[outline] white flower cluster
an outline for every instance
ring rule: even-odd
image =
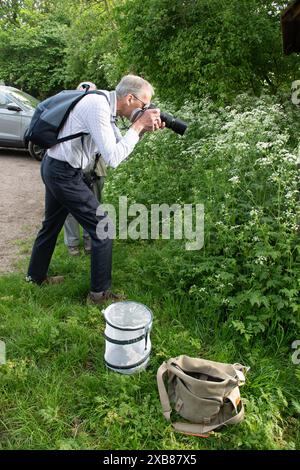
[[[267,261],[268,260],[266,256],[258,256],[254,261],[255,264],[260,265],[264,265]]]
[[[262,211],[256,208],[253,208],[250,212],[250,216],[253,218],[257,218],[262,215],[261,212]]]
[[[297,196],[299,193],[299,191],[297,190],[292,190],[294,191],[289,191],[285,194],[285,198],[288,199],[292,199],[292,198]]]
[[[234,176],[228,180],[230,182],[234,185],[236,185],[240,183],[240,179],[239,176]]]
[[[259,150],[265,150],[272,147],[273,145],[273,143],[271,142],[257,142],[256,147]]]
[[[239,151],[245,151],[250,149],[250,145],[248,143],[244,142],[235,142],[234,145],[235,149]]]

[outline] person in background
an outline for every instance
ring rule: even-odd
[[[104,161],[100,154],[94,154],[91,158],[89,164],[83,171],[84,180],[95,195],[100,204],[101,201],[101,195],[106,175],[106,166]],[[64,226],[64,240],[65,244],[68,248],[68,251],[71,256],[76,256],[80,255],[80,225],[72,215],[73,214],[68,214]],[[91,240],[89,234],[83,228],[83,245],[85,254],[91,254]],[[77,90],[84,91],[88,90],[90,91],[98,89],[93,82],[86,81],[81,83],[77,86]]]

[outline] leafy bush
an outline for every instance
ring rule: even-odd
[[[181,105],[187,99],[193,99],[209,95],[221,104],[230,103],[239,93],[249,91],[257,96],[264,90],[274,93],[281,89],[289,89],[292,81],[299,78],[299,62],[296,56],[283,56],[280,26],[280,15],[288,0],[273,1],[247,0],[184,0],[152,0],[146,3],[142,0],[108,0],[104,1],[64,0],[57,2],[46,0],[26,0],[10,2],[2,2],[0,6],[0,79],[40,96],[51,94],[64,87],[73,88],[79,81],[89,79],[95,81],[99,88],[114,87],[124,73],[140,74],[151,81],[158,89],[161,97]]]
[[[267,95],[255,100],[246,95],[240,95],[232,107],[217,108],[207,99],[184,107],[177,113],[190,122],[190,128],[185,137],[181,138],[168,131],[146,137],[130,161],[111,173],[106,186],[106,200],[118,204],[118,196],[128,195],[128,202],[144,203],[150,210],[151,204],[163,203],[196,204],[203,203],[205,207],[205,244],[201,251],[186,251],[182,241],[153,241],[153,261],[140,262],[136,268],[140,274],[150,272],[155,280],[168,292],[193,299],[198,306],[197,315],[204,316],[216,326],[224,321],[248,341],[254,336],[272,334],[279,327],[292,328],[299,327],[299,272],[299,209],[298,196],[299,178],[297,164],[298,149],[295,145],[295,136],[299,130],[299,112],[283,98],[283,105]]]
[[[158,87],[162,96],[180,104],[188,97],[193,98],[209,95],[221,103],[229,102],[242,91],[250,91],[258,95],[266,88],[273,93],[283,86],[290,86],[292,79],[296,79],[299,72],[299,62],[295,56],[284,57],[282,53],[282,43],[280,27],[280,14],[288,2],[284,1],[236,0],[225,1],[215,0],[172,0],[154,0],[146,3],[142,0],[128,0],[117,5],[114,11],[118,30],[119,46],[115,53],[117,66],[121,74],[131,70],[145,75]]]

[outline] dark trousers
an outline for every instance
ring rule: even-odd
[[[95,196],[84,182],[81,169],[74,168],[67,163],[57,160],[45,155],[41,165],[41,174],[45,187],[45,218],[33,246],[28,272],[33,281],[39,284],[46,279],[48,269],[58,236],[64,224],[67,214],[71,213],[78,222],[90,235],[92,244],[91,257],[91,291],[98,292],[108,289],[111,285],[112,253],[112,242],[111,238],[99,239],[96,232],[97,224],[101,221],[105,222],[109,220],[106,214],[96,215],[99,203]]]

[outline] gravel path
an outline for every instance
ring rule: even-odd
[[[20,244],[21,240],[33,240],[37,232],[41,225],[44,211],[44,187],[40,175],[40,163],[29,156],[28,152],[15,150],[0,149],[1,174],[0,179],[0,274],[11,272],[16,270],[15,263],[20,256]]]

